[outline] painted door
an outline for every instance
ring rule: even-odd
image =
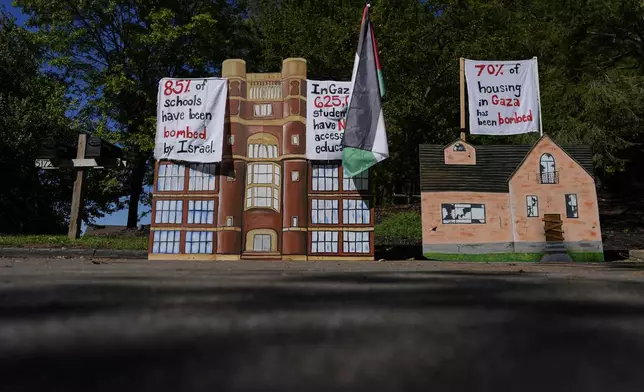
[[[544,227],[546,239],[547,242],[560,242],[564,240],[563,222],[560,214],[544,214]]]

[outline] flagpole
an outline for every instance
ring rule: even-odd
[[[534,71],[535,75],[534,74],[536,85],[537,94],[537,98],[539,105],[539,120],[540,136],[543,136],[542,115],[541,103],[540,92],[539,80],[538,63],[538,62],[536,55],[533,59],[535,63]]]
[[[460,116],[460,139],[464,141],[466,140],[465,129],[466,125],[465,110],[465,70],[464,59],[462,56],[459,61],[460,67]]]

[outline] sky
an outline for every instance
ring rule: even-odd
[[[102,225],[126,225],[127,223],[128,210],[125,209],[100,219],[96,219],[95,224]],[[16,17],[17,23],[23,25],[26,21],[27,17],[19,10],[21,9],[12,6],[13,0],[0,0],[0,9],[4,9],[9,13]],[[139,223],[146,225],[150,223],[150,216],[148,215],[139,220]],[[139,204],[139,217],[143,212],[150,211],[149,207]],[[86,224],[83,224],[81,230],[83,234],[86,228]],[[144,190],[150,191],[150,187],[148,187]]]

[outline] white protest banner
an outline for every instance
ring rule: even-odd
[[[337,160],[342,159],[342,143],[345,125],[345,118],[352,82],[325,81],[307,80],[307,119],[306,132],[307,160]]]
[[[220,78],[183,79],[173,78],[163,78],[159,83],[157,102],[157,125],[154,156],[156,160],[163,159],[205,163],[220,162],[222,158],[222,153],[227,93],[227,80]]]
[[[465,73],[467,82],[470,134],[498,135],[510,135],[541,131],[541,124],[537,60],[534,58],[529,60],[509,61],[487,61],[465,60]]]

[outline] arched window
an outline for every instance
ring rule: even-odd
[[[546,153],[541,156],[540,161],[540,176],[542,184],[553,184],[557,183],[557,175],[555,161],[554,157],[550,154]]]

